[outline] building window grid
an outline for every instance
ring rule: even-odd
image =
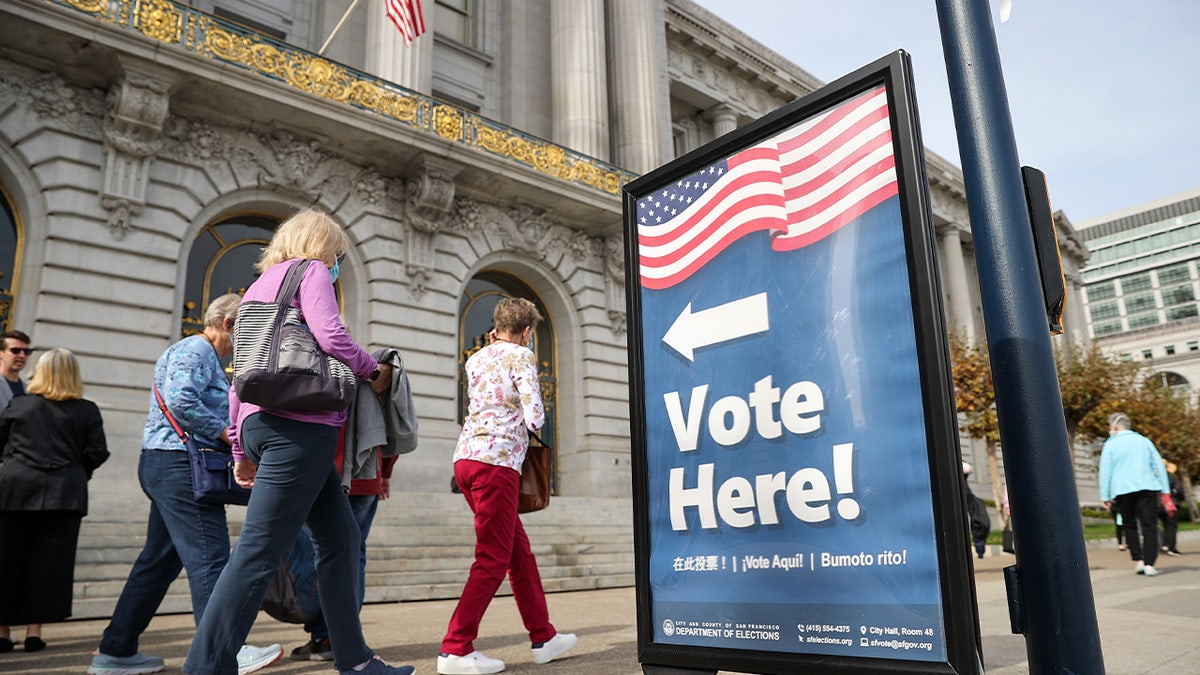
[[[1115,300],[1093,305],[1088,309],[1092,320],[1094,322],[1110,319],[1119,318],[1121,314],[1118,302]]]
[[[1129,329],[1132,330],[1161,324],[1161,321],[1158,312],[1153,312],[1132,316],[1128,318]]]

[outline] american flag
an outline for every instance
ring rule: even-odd
[[[386,14],[396,26],[407,44],[411,44],[416,37],[425,32],[425,24],[421,7],[420,0],[386,0]]]
[[[641,286],[652,289],[668,288],[684,280],[740,238],[757,231],[770,231],[773,251],[795,250],[821,239],[898,193],[886,91],[883,86],[858,96],[797,125],[768,140],[748,148],[638,200],[637,213]]]

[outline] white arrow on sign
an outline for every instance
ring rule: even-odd
[[[696,349],[767,331],[769,327],[767,294],[764,292],[693,313],[691,302],[686,306],[663,337],[663,342],[689,360],[694,361],[693,353]]]

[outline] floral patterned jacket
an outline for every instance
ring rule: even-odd
[[[468,412],[453,458],[455,462],[464,459],[521,470],[528,445],[528,430],[536,431],[544,425],[545,414],[538,378],[536,360],[532,351],[526,347],[505,341],[498,341],[479,350],[467,360],[465,366],[469,401]]]

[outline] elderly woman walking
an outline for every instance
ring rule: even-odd
[[[203,332],[182,339],[167,348],[156,362],[138,469],[139,482],[150,503],[144,546],[132,568],[87,674],[91,675],[140,675],[164,670],[163,658],[138,652],[139,641],[181,570],[186,568],[194,621],[201,621],[216,582],[229,557],[229,535],[225,505],[199,503],[194,497],[189,456],[180,437],[159,406],[154,389],[185,432],[203,447],[228,446],[228,384],[222,363],[233,352],[232,333],[242,297],[236,294],[225,294],[211,301],[205,311]],[[237,655],[241,675],[256,671],[282,657],[282,646],[275,644],[265,647],[242,646]]]
[[[365,644],[357,610],[359,531],[334,463],[339,430],[346,418],[346,410],[319,411],[265,408],[239,399],[236,388],[229,389],[231,425],[229,432],[238,483],[253,488],[241,534],[228,562],[217,581],[182,670],[191,675],[235,675],[238,671],[236,652],[249,633],[275,570],[286,561],[302,525],[307,524],[317,547],[317,571],[321,609],[328,625],[335,666],[339,672],[369,675],[411,675],[412,666],[390,667]],[[351,339],[340,318],[333,286],[350,240],[330,215],[308,208],[280,225],[256,266],[261,275],[247,290],[243,302],[274,302],[290,267],[310,259],[292,303],[324,353],[342,362],[378,394],[390,386],[373,357]]]
[[[535,357],[529,348],[535,325],[542,318],[535,305],[527,299],[505,298],[498,303],[493,314],[495,340],[471,356],[465,365],[468,384],[469,408],[454,456],[454,477],[474,515],[476,537],[475,560],[444,637],[436,665],[441,675],[472,675],[502,672],[506,664],[473,648],[483,616],[506,574],[530,641],[532,662],[543,665],[565,654],[578,643],[575,634],[557,632],[549,620],[547,604],[535,558],[518,514],[520,472],[528,446],[528,433],[543,427],[545,416]]]

